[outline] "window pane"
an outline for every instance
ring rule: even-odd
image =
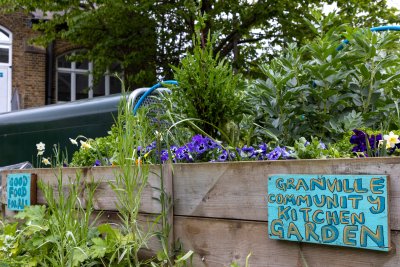
[[[0,41],[7,42],[9,42],[10,41],[9,34],[6,32],[0,29]]]
[[[9,63],[9,49],[7,48],[0,47],[0,63]]]
[[[64,56],[60,56],[57,61],[58,61],[57,66],[60,68],[71,68],[71,62],[69,62],[66,58],[67,55],[62,55]]]
[[[76,69],[80,69],[87,70],[89,69],[89,65],[87,64],[90,63],[86,60],[82,62],[76,62]]]
[[[94,97],[98,96],[102,96],[105,95],[105,77],[103,77],[97,82],[98,83],[94,85],[93,90],[93,95]]]
[[[114,94],[122,92],[121,91],[121,83],[119,79],[115,77],[111,76],[110,77],[110,94]]]
[[[70,98],[71,92],[71,74],[67,73],[58,73],[58,82],[57,80],[58,88],[58,101],[71,101],[71,96]]]
[[[88,81],[88,75],[76,74],[76,99],[83,99],[88,98],[88,92],[89,88]]]

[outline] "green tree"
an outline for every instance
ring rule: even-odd
[[[388,23],[399,22],[394,9],[388,9],[387,0],[370,1],[366,0],[281,0],[239,1],[227,0],[223,1],[211,0],[172,0],[168,1],[146,0],[97,0],[77,1],[17,0],[0,0],[2,8],[10,11],[22,8],[29,12],[39,10],[52,15],[53,19],[41,22],[34,27],[44,33],[39,41],[46,43],[59,38],[87,48],[87,57],[95,62],[95,71],[100,74],[112,63],[117,62],[121,64],[125,72],[125,78],[133,85],[151,84],[156,78],[172,78],[173,74],[169,65],[178,65],[180,60],[193,45],[192,42],[198,10],[207,18],[203,33],[203,42],[206,42],[207,32],[220,32],[214,48],[214,54],[219,53],[220,57],[232,60],[234,69],[252,75],[258,70],[258,65],[280,53],[281,49],[291,42],[303,44],[315,37],[315,33],[309,28],[305,19],[311,16],[311,9],[322,9],[325,4],[337,4],[340,23],[347,23],[351,26],[368,27]]]

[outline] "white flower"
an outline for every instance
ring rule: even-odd
[[[50,165],[51,164],[48,158],[43,158],[42,161],[42,163],[46,165]]]
[[[44,150],[39,150],[37,154],[37,156],[42,156],[44,154]]]
[[[400,143],[399,136],[400,135],[395,135],[392,131],[388,134],[390,135],[384,135],[383,139],[387,141],[386,146],[386,148],[393,148],[396,144]]]
[[[37,150],[40,151],[44,151],[45,149],[45,144],[41,142],[37,144],[36,143]]]
[[[70,142],[74,145],[78,146],[78,144],[76,140],[76,139],[69,138]]]
[[[80,140],[81,146],[83,149],[90,149],[93,147],[87,142],[83,142],[85,141]]]

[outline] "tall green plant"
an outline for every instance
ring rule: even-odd
[[[215,138],[222,138],[218,128],[230,132],[237,131],[237,127],[242,117],[244,101],[240,80],[240,75],[235,75],[230,65],[225,59],[221,59],[218,54],[213,54],[213,46],[215,43],[216,35],[211,36],[209,32],[207,36],[202,36],[200,27],[199,26],[193,39],[194,48],[192,52],[188,52],[185,58],[183,58],[179,67],[173,67],[175,79],[179,81],[179,88],[175,89],[171,95],[174,105],[174,113],[182,118],[197,118],[205,123],[199,122],[201,128],[208,134]]]

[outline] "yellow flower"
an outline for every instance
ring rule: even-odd
[[[93,147],[87,142],[83,142],[85,141],[80,140],[81,146],[83,149],[90,149]]]
[[[386,146],[386,148],[393,148],[396,144],[400,143],[399,136],[400,135],[395,135],[392,131],[388,134],[390,135],[384,135],[384,138],[383,139],[387,141]]]
[[[43,164],[47,165],[51,165],[51,164],[48,158],[43,158],[42,161]]]

